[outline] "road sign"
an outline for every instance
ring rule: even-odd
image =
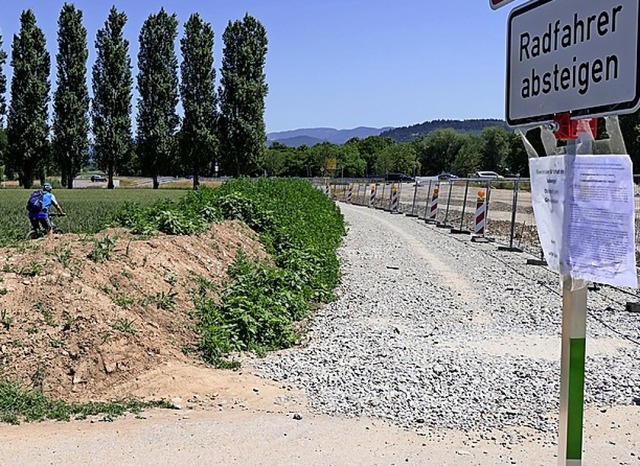
[[[640,37],[638,33],[640,18],[640,0],[619,0],[612,2],[573,0],[535,0],[514,9],[509,15],[508,28],[506,106],[506,121],[512,126],[551,121],[556,113],[571,112],[572,117],[592,117],[633,112],[640,107]]]
[[[490,7],[495,10],[501,7],[506,5],[506,4],[510,3],[515,0],[489,0]]]
[[[336,170],[337,166],[337,159],[335,158],[329,158],[325,160],[325,166],[326,170]]]

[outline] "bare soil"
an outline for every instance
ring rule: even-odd
[[[89,239],[76,235],[60,235],[31,242],[21,249],[7,248],[0,250],[1,289],[6,290],[0,298],[0,378],[23,382],[26,387],[41,387],[47,395],[72,401],[118,399],[130,396],[159,398],[190,391],[197,378],[183,376],[171,377],[172,368],[202,367],[194,351],[197,343],[192,296],[199,291],[199,283],[208,284],[207,293],[215,297],[227,279],[227,269],[240,249],[251,258],[266,258],[267,255],[254,232],[240,222],[233,221],[211,226],[205,234],[190,237],[162,235],[140,240],[123,230],[109,230]],[[156,380],[166,381],[164,386]]]

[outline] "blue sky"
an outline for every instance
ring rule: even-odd
[[[269,42],[266,71],[269,88],[265,118],[268,132],[314,127],[352,128],[358,126],[404,126],[436,119],[504,118],[506,24],[509,7],[494,11],[490,9],[488,0],[402,0],[394,2],[387,0],[169,0],[162,1],[138,0],[107,2],[99,0],[80,0],[73,2],[84,14],[84,23],[88,33],[90,68],[96,55],[93,47],[96,31],[103,26],[112,5],[127,13],[129,19],[126,27],[135,77],[138,48],[137,37],[144,20],[162,6],[170,13],[176,13],[180,24],[178,41],[182,34],[184,22],[196,11],[213,26],[215,34],[215,66],[219,70],[222,54],[222,35],[228,22],[240,18],[247,12],[262,22],[267,30]],[[10,52],[13,35],[19,31],[19,18],[22,10],[31,8],[45,34],[52,59],[52,86],[55,86],[55,56],[57,44],[57,19],[64,1],[52,0],[13,1],[0,0],[0,28],[4,48],[9,54],[5,73],[10,76]]]

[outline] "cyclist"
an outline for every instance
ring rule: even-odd
[[[42,206],[40,211],[36,212],[29,211],[28,216],[34,231],[38,231],[40,226],[46,233],[50,233],[52,229],[52,224],[48,212],[53,205],[62,216],[66,215],[52,192],[52,185],[49,183],[44,183],[42,187],[43,194],[42,197]]]

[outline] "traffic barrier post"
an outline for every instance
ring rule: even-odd
[[[478,242],[488,242],[488,240],[485,236],[485,232],[487,204],[486,192],[483,189],[478,191],[476,206],[475,217],[475,223],[474,232],[471,238],[471,241]]]
[[[351,183],[349,183],[347,187],[346,201],[349,205],[350,204],[352,203],[353,187]]]
[[[369,205],[367,206],[370,208],[374,208],[375,206],[376,195],[377,187],[375,183],[372,183],[370,187]]]
[[[425,198],[424,216],[422,217],[418,216],[419,220],[423,220],[426,221],[428,217],[429,213],[430,200],[431,196],[432,181],[429,181],[429,184],[426,197]]]
[[[391,194],[390,209],[389,209],[392,214],[396,214],[400,213],[399,210],[399,192],[397,184],[393,184],[391,190]]]
[[[429,204],[428,213],[426,214],[425,223],[436,223],[438,208],[439,189],[439,185],[437,184],[433,189],[433,193],[430,205]]]

